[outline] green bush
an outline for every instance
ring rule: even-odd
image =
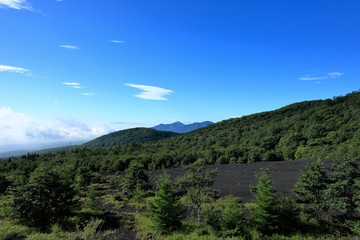
[[[18,238],[25,237],[34,230],[26,226],[22,225],[17,225],[12,222],[8,221],[4,221],[6,222],[0,222],[0,240],[9,240]]]
[[[71,186],[69,179],[64,179],[56,170],[49,167],[41,167],[32,173],[28,183],[23,186],[19,186],[13,190],[9,211],[10,217],[19,220],[26,225],[38,228],[43,230],[53,224],[60,223],[67,217],[70,216],[72,211],[76,205],[76,201],[74,199],[75,193]]]

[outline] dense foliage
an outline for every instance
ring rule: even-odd
[[[276,191],[272,185],[272,181],[267,170],[263,169],[261,173],[258,177],[258,184],[253,188],[253,192],[255,197],[254,206],[251,210],[251,219],[255,226],[257,230],[263,233],[270,233],[275,231],[277,227],[278,211],[277,213],[278,202],[275,195]]]
[[[182,211],[179,200],[179,198],[176,194],[174,187],[170,178],[168,175],[163,175],[158,179],[157,186],[158,190],[155,194],[154,199],[150,202],[149,209],[149,214],[154,224],[153,228],[158,232],[162,234],[172,232],[180,228],[181,227]]]
[[[49,167],[41,167],[32,173],[29,180],[26,184],[17,186],[12,191],[12,198],[10,204],[10,216],[15,219],[19,220],[25,224],[36,228],[45,229],[52,224],[57,223],[61,223],[66,217],[71,215],[71,212],[76,205],[76,201],[74,200],[75,192],[71,185],[70,180],[60,174],[57,169],[53,169]]]
[[[360,92],[355,92],[345,96],[332,99],[302,102],[293,104],[274,111],[255,114],[238,118],[229,119],[185,134],[181,134],[151,143],[133,143],[106,148],[78,148],[66,152],[50,153],[43,155],[29,154],[17,159],[11,158],[0,162],[0,172],[20,172],[27,174],[32,172],[40,162],[46,162],[50,161],[62,164],[66,163],[76,167],[85,166],[94,171],[121,171],[127,168],[128,164],[134,160],[142,162],[147,169],[155,169],[196,162],[208,164],[239,163],[278,160],[339,158],[339,156],[354,157],[360,156]],[[131,132],[133,137],[134,130],[117,132],[122,134]],[[139,129],[138,132],[151,131],[156,131],[151,129]]]

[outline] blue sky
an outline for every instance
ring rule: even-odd
[[[250,1],[232,0],[217,1],[207,0],[153,0],[108,0],[104,1],[80,0],[0,0],[0,145],[33,142],[51,142],[87,139],[115,130],[139,126],[151,126],[178,120],[186,123],[206,120],[217,121],[258,112],[271,110],[299,101],[329,98],[345,94],[359,89],[360,35],[360,0],[330,0],[275,1],[259,0]]]

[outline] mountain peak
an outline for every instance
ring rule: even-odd
[[[181,122],[178,121],[170,124],[160,124],[151,128],[161,131],[169,131],[179,133],[184,133],[189,132],[195,130],[199,128],[205,127],[213,123],[213,122],[208,121],[192,123],[193,124],[184,124]]]

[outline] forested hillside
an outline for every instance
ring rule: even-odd
[[[118,145],[114,147],[85,147],[54,153],[25,155],[20,158],[11,158],[0,161],[0,240],[18,239],[30,239],[148,239],[153,236],[157,239],[239,239],[269,239],[310,240],[340,237],[347,240],[359,235],[360,178],[358,164],[360,153],[360,91],[345,96],[332,99],[296,103],[277,110],[227,120],[184,134],[162,133],[152,129],[133,129],[110,134],[93,141],[97,146]],[[288,164],[285,171],[278,162],[260,163],[264,161],[314,159],[328,159],[326,168],[322,161],[308,160],[304,172],[299,173],[299,164],[304,167],[304,162]],[[156,190],[151,176],[158,176],[160,171],[145,171],[149,169],[162,169],[177,165],[189,165],[184,167],[166,169],[172,176],[164,174],[156,181]],[[219,169],[229,166],[216,179],[218,166],[204,166],[209,164],[244,163],[259,162],[246,165],[223,165]],[[299,176],[294,186],[278,184],[279,190],[273,187],[271,173],[278,182],[294,183],[295,176]],[[126,143],[127,137],[148,143]],[[157,135],[173,136],[153,142]],[[233,195],[220,196],[218,190]],[[258,172],[256,186],[253,172]],[[250,202],[241,203],[239,198],[243,198]],[[247,177],[240,181],[237,176]]]
[[[108,147],[128,144],[133,143],[141,143],[158,141],[158,140],[166,138],[177,135],[176,133],[163,131],[159,131],[154,129],[146,128],[135,128],[131,129],[128,129],[115,132],[102,136],[91,141],[83,144],[82,147]]]
[[[1,161],[0,170],[4,172],[16,170],[32,171],[36,166],[38,162],[47,161],[56,161],[79,165],[90,166],[93,170],[102,171],[113,171],[126,169],[129,162],[134,160],[143,162],[147,168],[153,169],[191,163],[195,161],[208,164],[241,163],[280,160],[323,159],[336,158],[340,156],[356,157],[360,155],[360,92],[355,92],[345,96],[332,99],[301,102],[293,104],[271,112],[265,112],[227,120],[184,134],[165,139],[152,143],[135,143],[107,148],[83,148],[65,152],[48,154],[38,157],[33,155],[25,156],[19,159],[12,159]],[[124,144],[130,130],[114,133],[119,135]],[[142,133],[150,130],[139,129],[138,134]],[[99,139],[109,140],[108,135]]]

